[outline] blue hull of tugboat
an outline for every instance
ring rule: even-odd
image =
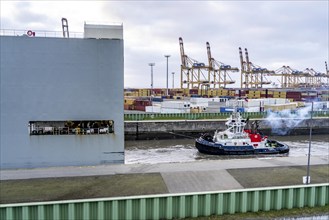
[[[242,146],[232,146],[217,144],[209,140],[206,140],[201,137],[197,139],[196,140],[195,145],[199,152],[202,153],[216,155],[243,155],[264,154],[279,154],[288,153],[290,148],[286,145],[273,140],[269,140],[268,142],[276,145],[276,147],[266,148],[254,148],[254,147],[250,145]]]

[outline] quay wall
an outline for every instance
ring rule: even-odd
[[[179,138],[187,138],[198,137],[202,133],[212,133],[216,130],[223,130],[226,128],[225,124],[226,120],[178,120],[174,121],[172,120],[162,121],[163,120],[155,121],[148,121],[125,121],[124,127],[125,133],[125,139],[128,140],[141,139],[139,140],[148,139],[156,139]],[[312,122],[312,134],[329,134],[329,118],[315,118]],[[288,132],[284,135],[305,135],[309,134],[310,130],[311,121],[312,120],[308,119],[301,122],[295,127],[288,129]],[[259,123],[259,128],[264,134],[269,135],[278,135],[275,130],[273,130],[267,121],[260,119],[256,119]]]

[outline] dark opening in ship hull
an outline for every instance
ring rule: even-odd
[[[217,144],[215,143],[211,140],[207,139],[207,140],[202,137],[196,139],[195,145],[196,147],[200,153],[216,155],[243,155],[264,154],[281,154],[288,153],[290,148],[286,145],[281,143],[274,140],[268,140],[268,143],[276,146],[277,147],[261,148],[254,148],[254,147],[250,145],[242,146],[232,146]]]

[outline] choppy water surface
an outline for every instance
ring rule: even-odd
[[[200,160],[207,160],[220,159],[222,160],[236,158],[246,158],[257,157],[261,158],[270,157],[283,157],[281,156],[290,157],[305,156],[308,154],[309,144],[309,136],[304,136],[301,135],[297,136],[272,136],[271,139],[278,140],[286,144],[290,147],[290,151],[288,155],[278,155],[238,156],[227,156],[207,155],[199,153],[194,146],[194,139],[180,139],[160,140],[126,141],[125,144],[125,164],[135,164],[140,163],[145,164],[168,163],[186,162]],[[316,156],[320,156],[325,158],[329,158],[329,135],[313,135],[312,138],[311,151],[311,155]]]

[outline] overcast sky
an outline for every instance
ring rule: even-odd
[[[102,24],[123,23],[124,30],[125,76],[125,87],[150,87],[150,68],[147,63],[154,62],[154,87],[166,87],[166,59],[164,55],[169,54],[169,87],[172,85],[172,72],[175,72],[175,87],[179,86],[180,76],[180,54],[178,38],[182,37],[184,41],[185,52],[188,56],[201,62],[207,63],[206,42],[210,43],[212,56],[217,60],[235,67],[240,67],[238,47],[248,48],[250,60],[255,64],[273,70],[278,69],[284,65],[288,65],[295,69],[302,70],[306,68],[313,68],[320,72],[325,72],[325,66],[324,62],[329,60],[329,1],[232,1],[40,1],[26,1],[0,0],[1,14],[1,29],[44,30],[61,31],[61,17],[68,18],[69,32],[83,32],[84,22],[89,22]],[[234,78],[239,80],[239,72]]]

